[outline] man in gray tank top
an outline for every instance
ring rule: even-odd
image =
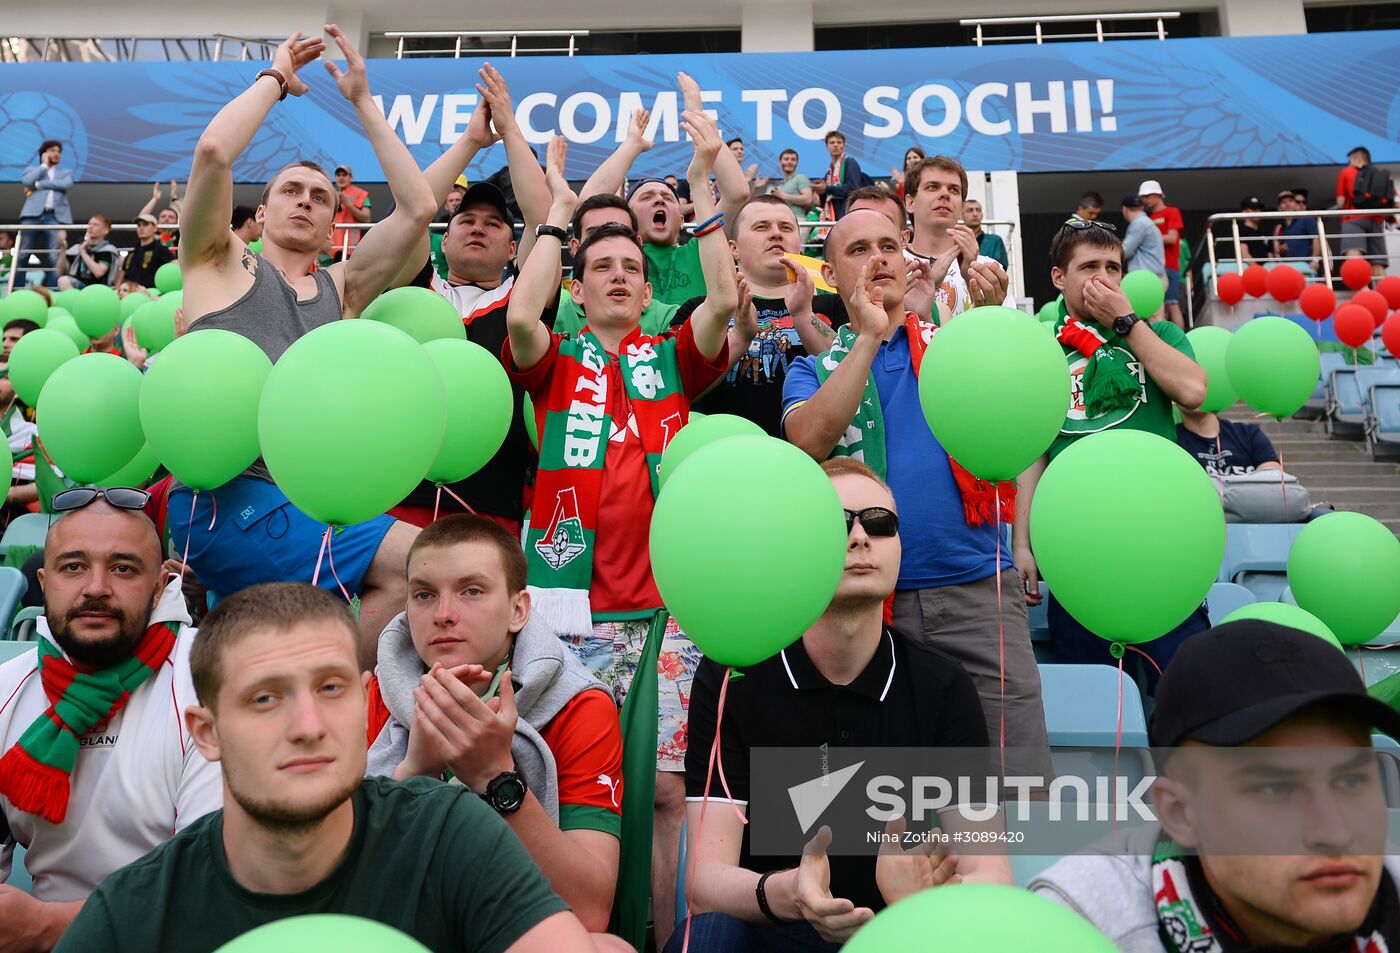
[[[332,321],[355,317],[405,269],[437,210],[433,194],[408,151],[388,125],[371,98],[363,59],[335,25],[325,26],[347,61],[343,71],[327,61],[326,68],[357,114],[384,172],[395,203],[394,212],[364,235],[352,259],[318,270],[317,255],[330,236],[338,198],[333,182],[318,164],[306,160],[286,166],[266,185],[256,217],[263,227],[263,254],[254,254],[229,228],[232,209],[232,166],[274,107],[287,95],[302,95],[308,88],[297,72],[322,55],[325,40],[295,33],[277,49],[272,65],[215,116],[197,143],[181,221],[180,263],[184,279],[183,308],[192,333],[211,327],[234,331],[256,342],[274,362],[302,334]],[[301,513],[263,472],[251,471],[212,492],[200,493],[191,519],[190,489],[172,491],[169,509],[172,538],[189,546],[189,562],[201,579],[220,597],[265,581],[311,581],[323,526]],[[335,538],[335,567],[347,590],[359,596],[364,661],[371,670],[378,633],[406,604],[405,555],[418,529],[386,515],[340,531]],[[338,582],[327,572],[321,584],[336,590]]]

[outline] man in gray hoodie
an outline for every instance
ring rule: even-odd
[[[1400,858],[1385,856],[1386,805],[1370,734],[1372,726],[1400,735],[1400,713],[1370,696],[1346,656],[1316,635],[1268,622],[1243,619],[1200,634],[1182,644],[1159,683],[1150,735],[1161,771],[1151,798],[1159,824],[1132,828],[1106,839],[1095,853],[1065,857],[1031,882],[1029,888],[1080,913],[1126,953],[1233,953],[1237,951],[1307,949],[1369,953],[1400,950]]]
[[[393,619],[380,636],[377,666],[370,685],[368,774],[438,777],[476,792],[503,817],[558,892],[593,933],[606,931],[619,865],[622,744],[620,725],[612,698],[544,623],[532,621],[524,555],[514,536],[484,517],[463,514],[443,518],[423,530],[410,548],[407,564],[409,591],[407,610]]]

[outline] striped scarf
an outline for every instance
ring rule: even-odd
[[[55,825],[64,822],[68,806],[71,776],[80,748],[80,738],[93,727],[109,720],[126,704],[131,694],[161,667],[174,649],[178,628],[175,622],[158,622],[150,626],[129,658],[111,667],[93,671],[69,661],[47,637],[38,639],[38,670],[49,707],[24,732],[0,760],[0,793],[19,810],[34,814]]]
[[[577,340],[562,340],[546,401],[537,402],[536,411],[540,442],[532,521],[525,544],[530,586],[535,593],[535,606],[559,633],[585,633],[593,628],[589,603],[599,502],[608,444],[614,424],[607,410],[611,365],[615,360],[645,455],[653,497],[658,489],[658,467],[667,443],[687,420],[690,403],[683,394],[674,336],[649,337],[636,328],[621,341],[617,358],[609,354],[586,326]],[[609,534],[632,533],[645,539],[650,527],[640,520],[606,528]],[[622,420],[618,426],[630,426],[632,421]]]
[[[1085,414],[1091,418],[1115,410],[1131,407],[1138,399],[1142,386],[1128,365],[1135,359],[1119,336],[1110,329],[1095,326],[1068,315],[1065,305],[1062,301],[1059,307],[1060,315],[1054,327],[1055,338],[1064,348],[1067,356],[1076,352],[1088,359],[1081,378],[1084,396]]]

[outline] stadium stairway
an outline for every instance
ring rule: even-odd
[[[1400,464],[1373,461],[1360,440],[1330,439],[1321,420],[1288,419],[1281,421],[1262,419],[1242,403],[1222,415],[1230,420],[1260,424],[1281,454],[1285,471],[1296,476],[1309,491],[1314,503],[1329,502],[1339,510],[1360,512],[1379,520],[1400,537]]]

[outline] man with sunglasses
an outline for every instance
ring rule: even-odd
[[[55,495],[53,506],[58,518],[47,534],[41,579],[46,611],[39,621],[35,648],[0,667],[0,873],[11,874],[17,845],[25,848],[24,864],[33,880],[31,892],[0,885],[0,950],[50,950],[96,886],[111,872],[143,855],[221,804],[220,770],[200,755],[183,728],[183,709],[195,702],[188,659],[194,635],[178,579],[163,573],[160,540],[142,508],[149,497],[143,490],[76,488]]]
[[[884,624],[883,603],[894,589],[902,555],[894,495],[868,466],[848,457],[823,462],[845,510],[848,529],[845,570],[829,608],[795,643],[728,682],[719,754],[735,809],[748,813],[751,749],[766,747],[987,747],[988,736],[977,692],[968,674],[949,656],[897,636]],[[688,933],[691,951],[835,950],[882,908],[919,889],[963,881],[1011,882],[1005,859],[983,855],[957,859],[901,850],[874,856],[825,856],[832,831],[822,828],[802,856],[756,856],[750,850],[750,829],[727,804],[709,804],[702,829],[700,819],[717,725],[720,688],[729,672],[707,658],[698,667],[690,703],[691,743],[685,756],[690,858],[695,859],[687,897],[696,911]],[[676,930],[666,953],[680,950],[683,930]]]

